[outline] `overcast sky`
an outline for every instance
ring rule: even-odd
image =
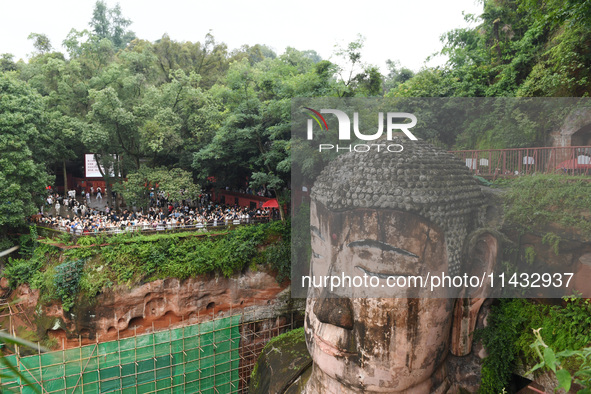
[[[386,59],[398,60],[402,65],[418,71],[428,56],[441,49],[440,35],[451,29],[468,26],[461,12],[480,14],[483,6],[476,0],[427,0],[354,1],[260,1],[228,0],[224,1],[154,0],[119,0],[122,14],[134,23],[129,27],[139,38],[155,41],[166,33],[175,41],[201,41],[210,29],[217,41],[225,42],[231,50],[242,45],[266,44],[281,54],[288,45],[300,50],[314,49],[326,60],[333,55],[335,43],[347,44],[361,34],[365,37],[364,61],[379,66],[384,72]],[[0,0],[0,53],[12,53],[16,59],[27,59],[33,50],[32,41],[26,39],[31,32],[47,34],[56,50],[66,52],[61,45],[71,28],[82,30],[88,27],[95,0]],[[433,60],[429,65],[443,64],[444,59]],[[117,0],[106,0],[110,9],[116,4]]]

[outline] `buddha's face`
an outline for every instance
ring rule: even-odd
[[[343,293],[336,298],[326,297],[327,289],[311,288],[308,295],[306,313],[306,340],[316,368],[320,368],[324,374],[346,386],[366,391],[385,392],[400,391],[421,386],[421,391],[429,391],[429,380],[447,356],[453,305],[453,300],[448,298],[412,298],[414,289],[390,289],[386,281],[391,277],[447,272],[448,266],[444,235],[442,231],[427,220],[409,213],[388,210],[360,209],[343,212],[332,212],[313,202],[311,207],[312,253],[311,274],[316,276],[337,275],[374,277],[373,282],[378,287],[371,287],[357,293],[366,296],[361,298]]]

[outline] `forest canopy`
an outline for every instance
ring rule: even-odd
[[[213,176],[218,184],[231,187],[249,181],[252,186],[265,186],[277,195],[284,195],[289,185],[291,163],[290,100],[295,97],[483,97],[588,96],[591,89],[591,3],[581,0],[484,0],[482,15],[465,15],[470,27],[453,30],[442,36],[441,54],[448,56],[446,65],[413,71],[403,66],[404,59],[388,61],[385,72],[363,60],[363,37],[335,50],[335,62],[321,58],[313,49],[288,48],[280,55],[263,43],[231,49],[210,34],[195,42],[179,42],[165,34],[153,43],[136,36],[131,29],[133,25],[118,5],[111,9],[102,1],[97,2],[86,31],[71,30],[63,42],[66,53],[58,52],[44,33],[31,32],[35,53],[27,62],[16,62],[11,54],[0,54],[0,148],[5,153],[0,160],[0,224],[13,228],[39,209],[47,185],[55,181],[55,170],[91,151],[103,165],[117,158],[118,173],[108,182],[117,183],[143,176],[153,168],[155,173],[174,169],[189,174],[195,184],[203,184]],[[418,136],[449,148],[503,148],[544,145],[545,136],[534,133],[519,139],[491,128],[491,135],[451,134]]]

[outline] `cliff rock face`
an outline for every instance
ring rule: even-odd
[[[68,348],[90,343],[107,341],[152,331],[177,327],[238,313],[246,313],[249,319],[266,319],[276,317],[293,307],[289,294],[289,286],[277,284],[274,276],[268,272],[247,270],[245,273],[228,278],[214,275],[206,275],[181,281],[175,278],[161,279],[132,288],[121,286],[112,288],[100,294],[92,304],[81,298],[70,312],[64,312],[60,304],[56,303],[42,307],[36,306],[40,293],[25,286],[19,287],[13,294],[13,299],[20,299],[19,305],[30,318],[31,323],[40,335],[46,334],[58,340],[58,346]],[[264,305],[266,308],[255,308]]]

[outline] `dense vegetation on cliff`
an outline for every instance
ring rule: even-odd
[[[591,347],[591,301],[576,295],[554,300],[504,299],[496,300],[489,315],[487,327],[475,335],[483,341],[488,353],[483,363],[481,393],[497,393],[509,387],[513,374],[518,370],[524,373],[536,365],[541,368],[537,374],[545,370],[557,375],[562,388],[569,387],[573,381],[591,389]],[[581,273],[576,271],[577,263],[572,257],[587,253],[591,232],[588,219],[589,215],[591,184],[587,177],[558,175],[533,175],[495,181],[492,186],[502,188],[503,214],[502,232],[507,236],[503,243],[501,270],[511,272],[527,266],[543,273],[553,269],[575,271],[575,281]]]
[[[586,176],[544,175],[521,176],[511,180],[501,180],[496,182],[497,185],[505,185],[507,192],[504,197],[505,205],[505,216],[513,226],[520,227],[524,230],[534,230],[543,231],[547,225],[554,223],[578,231],[585,237],[591,240],[591,223],[589,222],[591,202],[591,184]]]
[[[504,299],[494,306],[488,321],[489,325],[476,335],[483,340],[489,354],[483,364],[481,393],[498,393],[507,388],[513,374],[518,366],[524,373],[541,361],[533,345],[536,341],[535,329],[542,337],[545,345],[555,353],[575,350],[587,347],[591,340],[591,304],[588,300],[568,296],[562,303],[555,305],[533,302],[523,299]],[[569,357],[557,358],[554,367],[554,371],[563,369],[571,375],[575,375],[580,371],[585,374],[578,379],[584,387],[591,388],[589,379],[591,355],[587,348],[586,357],[570,352]],[[544,351],[548,357],[547,369],[552,369],[549,351]],[[569,376],[568,384],[570,387],[571,381]]]
[[[467,15],[466,20],[474,23],[471,27],[453,30],[444,35],[442,52],[449,56],[447,67],[423,70],[412,78],[399,85],[387,94],[412,97],[439,96],[498,97],[509,96],[524,97],[547,96],[577,97],[588,96],[591,91],[590,70],[591,52],[589,44],[591,40],[591,4],[583,0],[551,1],[531,0],[483,0],[483,13],[479,15]]]
[[[23,258],[10,259],[3,273],[12,288],[27,283],[31,288],[40,290],[40,303],[47,303],[56,300],[61,302],[65,311],[69,310],[79,297],[84,297],[87,302],[91,302],[105,289],[118,285],[133,286],[161,278],[173,278],[184,279],[201,275],[212,274],[230,276],[248,267],[266,267],[277,272],[277,281],[281,282],[289,277],[291,256],[290,247],[290,222],[278,221],[266,224],[240,226],[227,231],[202,233],[198,232],[146,235],[138,233],[123,233],[112,237],[88,236],[79,238],[74,246],[69,240],[69,236],[54,240],[48,239],[36,240],[36,232],[33,227],[32,238],[23,237]]]
[[[388,96],[419,97],[588,97],[591,89],[590,71],[591,59],[591,6],[588,1],[578,0],[566,1],[516,0],[483,1],[483,13],[479,15],[467,15],[466,20],[473,22],[471,27],[450,31],[443,38],[443,53],[449,56],[449,61],[445,67],[423,69],[413,77],[388,92]],[[506,148],[528,146],[545,146],[547,136],[542,127],[528,135],[512,135],[513,128],[499,122],[495,125],[494,114],[484,114],[482,121],[491,123],[486,132],[469,130],[451,136],[443,135],[435,137],[449,146],[466,149]]]

